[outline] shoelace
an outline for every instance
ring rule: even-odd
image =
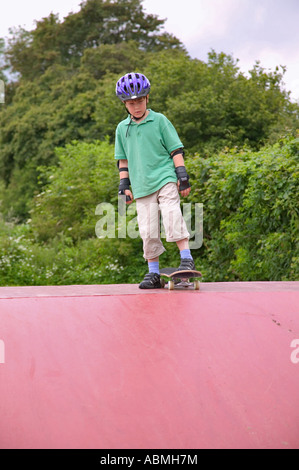
[[[158,281],[160,280],[160,278],[159,274],[155,273],[147,273],[145,276],[144,281],[148,281],[152,283],[153,284]]]
[[[193,260],[187,259],[182,259],[181,261],[180,268],[193,269]]]

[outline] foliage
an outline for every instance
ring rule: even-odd
[[[22,221],[27,218],[31,198],[36,190],[40,166],[56,164],[55,147],[65,145],[75,140],[93,141],[107,137],[113,144],[116,125],[126,116],[123,105],[114,96],[115,83],[120,74],[126,69],[142,68],[151,79],[153,90],[150,97],[150,106],[157,111],[163,112],[174,124],[188,152],[197,152],[209,156],[227,146],[232,147],[236,145],[242,147],[246,144],[252,148],[257,149],[268,140],[275,141],[277,137],[299,127],[298,109],[278,87],[282,76],[257,78],[258,69],[252,78],[245,78],[229,56],[211,54],[208,64],[190,58],[182,51],[166,51],[150,54],[137,54],[138,45],[132,41],[120,47],[113,45],[103,45],[93,50],[87,49],[82,58],[80,68],[73,72],[63,65],[54,65],[34,81],[21,81],[17,88],[12,102],[0,112],[0,174],[7,185],[3,195],[3,213],[6,218],[16,217]]]
[[[204,247],[198,258],[198,265],[203,264],[208,280],[285,280],[298,278],[299,256],[298,234],[299,224],[298,202],[299,184],[298,172],[299,140],[290,138],[257,152],[232,150],[207,159],[197,158],[188,161],[188,169],[197,183],[192,195],[192,201],[201,200],[204,205]]]
[[[232,57],[222,53],[218,54],[211,50],[207,65],[199,61],[185,58],[180,54],[173,55],[172,61],[167,60],[166,53],[162,53],[165,59],[158,61],[153,58],[148,67],[148,75],[155,80],[155,92],[158,98],[154,102],[155,106],[160,106],[160,110],[166,114],[175,125],[187,149],[191,152],[198,152],[210,155],[220,150],[226,146],[230,147],[247,145],[255,149],[261,148],[270,138],[272,143],[283,133],[296,128],[299,123],[299,108],[290,102],[287,94],[280,89],[283,76],[278,70],[266,74],[263,68],[257,63],[247,79],[240,71]]]
[[[88,142],[104,140],[107,135],[112,144],[117,123],[126,116],[123,105],[115,98],[115,81],[128,70],[142,70],[150,77],[152,88],[149,105],[157,111],[163,112],[174,124],[189,154],[196,152],[209,156],[225,147],[249,145],[252,149],[258,149],[268,141],[274,142],[282,134],[293,132],[299,125],[299,107],[290,101],[288,94],[282,88],[282,80],[285,69],[267,72],[257,63],[247,78],[240,72],[236,62],[231,56],[211,50],[207,64],[189,57],[180,41],[161,31],[165,21],[144,13],[140,0],[123,0],[119,2],[99,0],[89,0],[82,3],[79,13],[70,13],[62,22],[54,13],[38,22],[34,30],[28,31],[21,28],[13,32],[4,52],[7,67],[20,77],[16,83],[6,83],[6,104],[0,107],[0,175],[6,186],[2,194],[2,211],[6,220],[26,221],[31,199],[38,190],[39,166],[56,164],[55,148],[77,140]]]
[[[58,236],[45,245],[36,242],[33,237],[30,226],[25,224],[14,226],[2,224],[0,231],[0,285],[58,285],[112,283],[116,281],[122,269],[118,264],[117,255],[101,255],[98,239],[93,238],[87,239],[74,244],[71,238]]]
[[[188,201],[204,203],[204,245],[193,253],[198,267],[203,271],[206,281],[298,279],[298,141],[295,137],[299,126],[299,105],[292,102],[282,83],[286,67],[278,67],[273,71],[266,71],[257,61],[247,76],[240,72],[237,60],[222,52],[211,51],[206,62],[190,58],[183,44],[178,39],[163,31],[165,20],[144,12],[141,0],[87,0],[82,2],[80,12],[69,14],[62,22],[55,13],[37,22],[32,32],[21,28],[12,31],[8,43],[0,39],[0,79],[5,80],[5,104],[0,104],[0,283],[10,285],[124,282],[138,282],[145,271],[141,238],[122,238],[117,195],[118,174],[113,157],[115,127],[127,115],[124,106],[115,96],[115,82],[123,74],[132,70],[143,71],[151,80],[150,108],[165,114],[174,124],[186,149],[186,165],[192,181],[192,193]],[[100,215],[95,210],[100,203],[110,204],[114,211],[116,226],[115,238],[96,238],[95,230]],[[178,264],[178,253],[175,245],[168,245],[161,262],[164,266]],[[133,205],[125,220],[125,231],[135,226],[135,215]]]
[[[61,22],[58,16],[52,13],[48,17],[36,22],[36,28],[31,31],[27,31],[22,28],[13,31],[6,54],[13,71],[20,73],[24,79],[31,80],[42,74],[54,64],[67,65],[75,68],[79,66],[81,58],[85,50],[97,48],[104,44],[116,45],[129,41],[137,41],[141,50],[160,50],[166,48],[183,48],[182,44],[178,39],[167,33],[161,31],[166,20],[159,19],[156,15],[146,14],[143,10],[140,0],[120,0],[116,2],[112,0],[88,0],[81,3],[81,10],[76,13],[71,13]]]
[[[117,180],[116,169],[112,156],[113,146],[105,141],[92,143],[75,142],[64,148],[57,149],[58,166],[42,169],[43,191],[35,198],[31,213],[32,219],[23,225],[13,225],[2,222],[0,232],[0,285],[64,284],[79,283],[108,283],[139,282],[146,269],[142,254],[142,243],[139,237],[130,238],[136,222],[136,212],[127,210],[125,238],[120,238],[121,223],[116,196]],[[192,251],[197,266],[203,273],[205,281],[297,280],[299,275],[298,216],[298,173],[299,139],[288,138],[257,152],[233,149],[208,158],[203,158],[196,155],[186,161],[192,184],[192,191],[188,201],[194,203],[204,203],[204,242],[202,247]],[[97,205],[105,202],[112,207],[115,220],[115,230],[110,238],[96,238],[95,229],[98,221],[105,221],[105,211],[97,212]],[[164,243],[168,251],[161,257],[161,266],[178,264],[178,252],[175,244]]]
[[[118,173],[114,159],[113,148],[107,141],[101,142],[88,143],[82,142],[74,142],[56,150],[58,161],[58,166],[40,168],[40,183],[42,191],[34,197],[31,213],[31,225],[38,234],[39,240],[46,241],[53,238],[58,234],[63,235],[68,235],[75,241],[88,238],[95,235],[95,224],[96,220],[95,211],[96,206],[102,202],[109,202],[115,200],[117,195]]]

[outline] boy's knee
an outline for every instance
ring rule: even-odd
[[[165,249],[160,239],[154,239],[150,238],[148,239],[144,239],[143,242],[143,249],[144,255],[143,255],[146,260],[151,259],[158,257],[164,253]]]

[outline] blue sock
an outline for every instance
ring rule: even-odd
[[[183,249],[185,250],[181,250],[180,253],[181,259],[193,259],[193,257],[192,257],[190,249]]]
[[[149,272],[150,273],[155,273],[159,274],[160,273],[159,266],[159,261],[157,262],[148,262]]]

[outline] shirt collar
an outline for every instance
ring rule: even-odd
[[[142,121],[139,123],[136,122],[132,120],[131,125],[136,125],[145,123],[149,121],[154,121],[154,112],[150,109],[149,108],[149,113],[147,117]],[[131,118],[129,114],[125,121],[125,125],[129,125],[131,120]]]

